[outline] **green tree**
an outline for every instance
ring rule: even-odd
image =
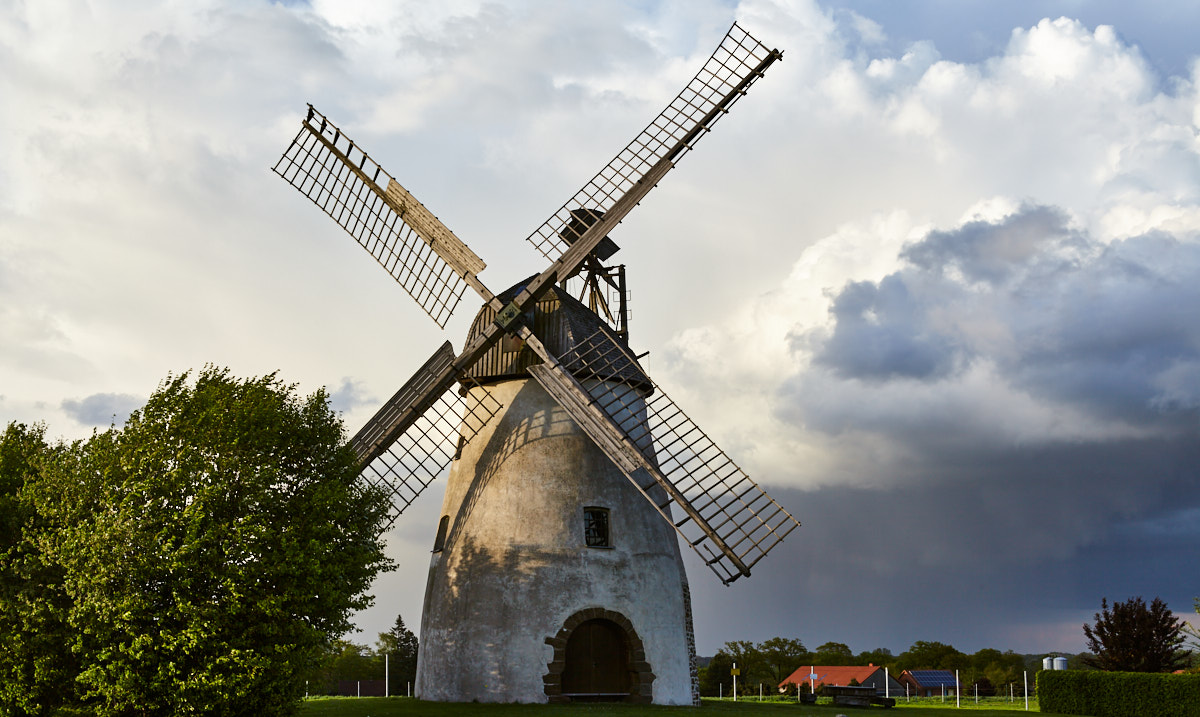
[[[733,662],[732,656],[720,649],[712,658],[707,666],[698,670],[698,675],[701,694],[705,696],[716,696],[720,695],[727,696],[731,695],[732,679],[731,673]]]
[[[0,715],[49,715],[58,707],[74,698],[73,678],[78,672],[78,664],[68,648],[72,633],[65,619],[72,602],[64,587],[62,569],[45,555],[35,542],[36,535],[45,528],[45,521],[28,496],[28,487],[37,481],[46,462],[68,449],[61,445],[51,447],[44,441],[45,427],[10,423],[0,438],[0,633],[3,643],[0,653]]]
[[[333,648],[334,654],[329,669],[335,693],[338,681],[357,681],[382,679],[383,675],[382,659],[377,661],[369,648],[340,638],[334,644]]]
[[[812,660],[816,665],[837,666],[853,665],[854,657],[850,647],[843,643],[833,642],[828,642],[819,646],[813,654]]]
[[[1096,656],[1087,662],[1097,669],[1108,671],[1150,672],[1170,672],[1190,665],[1190,655],[1181,649],[1185,639],[1183,632],[1184,621],[1175,617],[1164,602],[1156,597],[1148,607],[1140,596],[1122,602],[1115,602],[1110,609],[1106,598],[1102,598],[1102,611],[1094,615],[1095,625],[1084,624],[1083,629],[1088,646]]]
[[[995,688],[1020,681],[1022,672],[1024,668],[1024,657],[1010,651],[1002,652],[995,649],[985,648],[970,656],[971,668],[968,681],[979,681],[983,690],[982,682],[986,681],[991,687]]]
[[[800,639],[792,638],[774,637],[759,643],[756,648],[761,660],[762,670],[766,679],[774,689],[799,668],[808,656],[807,651]]]
[[[934,641],[917,641],[908,650],[896,658],[897,669],[946,669],[950,670],[962,668],[969,665],[969,658],[952,646]]]
[[[754,643],[742,640],[726,642],[722,649],[729,656],[740,672],[737,682],[739,694],[750,690],[752,684],[757,691],[757,684],[768,680],[762,655]]]
[[[415,682],[418,648],[418,639],[413,632],[406,627],[401,615],[397,615],[396,624],[387,632],[379,633],[375,651],[376,655],[382,657],[385,653],[390,657],[384,661],[389,670],[389,677],[392,694],[405,694],[408,683]]]
[[[340,681],[351,681],[382,680],[384,673],[384,660],[382,654],[376,654],[369,647],[341,638],[332,641],[323,648],[315,666],[306,677],[309,695],[337,695]]]
[[[44,470],[30,494],[48,524],[38,543],[62,569],[66,591],[74,599],[67,615],[81,669],[76,681],[89,708],[99,715],[286,714],[295,711],[307,677],[332,637],[348,631],[351,612],[371,604],[367,589],[378,571],[391,568],[379,537],[386,503],[358,482],[355,457],[323,390],[303,399],[273,375],[247,380],[232,379],[226,370],[206,367],[191,384],[188,374],[168,378],[122,428],[96,434],[76,451],[69,451]]]
[[[879,647],[874,650],[860,652],[854,659],[854,664],[864,666],[872,664],[881,667],[891,667],[895,662],[896,658],[888,648]]]

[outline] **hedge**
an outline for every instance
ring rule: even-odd
[[[1065,670],[1067,671],[1040,671],[1036,677],[1040,709],[1045,712],[1100,717],[1200,717],[1200,674],[1170,674]]]

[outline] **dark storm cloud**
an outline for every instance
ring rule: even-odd
[[[1029,205],[999,222],[971,221],[952,231],[931,231],[923,240],[905,247],[900,256],[910,267],[876,282],[850,282],[835,296],[831,310],[836,325],[827,338],[818,333],[792,337],[797,346],[814,343],[814,362],[832,369],[840,377],[879,380],[894,378],[933,380],[943,378],[962,368],[974,353],[968,336],[961,336],[942,320],[946,307],[963,302],[966,295],[973,292],[1004,291],[1004,284],[1018,277],[1027,285],[1070,270],[1088,247],[1086,241],[1067,228],[1068,218],[1059,208]],[[1016,287],[1011,293],[1023,292],[1025,287]]]
[[[68,398],[62,402],[61,407],[69,416],[80,424],[96,426],[121,425],[128,419],[130,413],[141,406],[144,400],[134,395],[126,394],[100,393],[77,400]]]
[[[835,328],[814,354],[814,362],[832,368],[840,377],[884,380],[895,378],[934,379],[947,375],[960,363],[960,351],[953,337],[931,326],[923,300],[912,295],[902,276],[892,275],[879,282],[850,282],[834,300],[831,312],[836,319]],[[802,342],[804,337],[793,337],[793,342]]]
[[[1161,235],[1146,235],[1108,244],[1090,261],[1044,287],[1028,287],[1032,293],[1023,308],[1024,317],[1015,333],[1020,352],[1007,368],[1015,383],[1030,391],[1051,396],[1142,425],[1166,421],[1195,428],[1197,386],[1183,377],[1194,378],[1200,361],[1200,271],[1200,246]]]
[[[794,335],[793,346],[812,350],[814,364],[831,369],[839,377],[883,381],[897,379],[942,380],[976,359],[993,362],[1005,382],[1039,400],[1063,402],[1105,418],[1147,426],[1166,423],[1194,427],[1200,391],[1193,381],[1200,367],[1200,245],[1157,233],[1101,244],[1067,227],[1067,219],[1059,209],[1028,205],[999,222],[972,221],[952,231],[936,231],[902,250],[903,268],[877,282],[851,282],[840,290],[832,303],[833,329]]]

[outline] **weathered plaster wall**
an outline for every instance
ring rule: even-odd
[[[445,548],[431,560],[422,626],[416,690],[422,700],[545,702],[544,679],[555,653],[545,639],[555,637],[569,617],[592,607],[625,615],[644,644],[645,659],[653,673],[653,702],[663,704],[692,704],[693,696],[682,563],[674,530],[535,382],[526,378],[488,387],[507,408],[466,447],[451,469],[442,511],[450,519]],[[583,531],[583,506],[609,507],[613,548],[586,548]]]

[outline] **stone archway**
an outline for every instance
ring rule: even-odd
[[[544,690],[550,702],[555,703],[573,701],[564,688],[564,676],[569,687],[574,680],[576,687],[581,679],[577,673],[565,673],[572,657],[577,660],[579,651],[587,649],[579,644],[581,640],[598,643],[598,650],[606,652],[616,649],[624,650],[624,654],[616,655],[614,660],[598,679],[611,686],[613,679],[620,679],[620,684],[628,689],[628,695],[622,701],[634,703],[651,703],[653,694],[652,685],[655,676],[646,660],[643,644],[629,620],[619,613],[601,608],[589,608],[576,613],[568,618],[555,636],[546,638],[545,643],[553,647],[554,655],[544,679]],[[624,670],[624,680],[613,675],[615,669]]]

